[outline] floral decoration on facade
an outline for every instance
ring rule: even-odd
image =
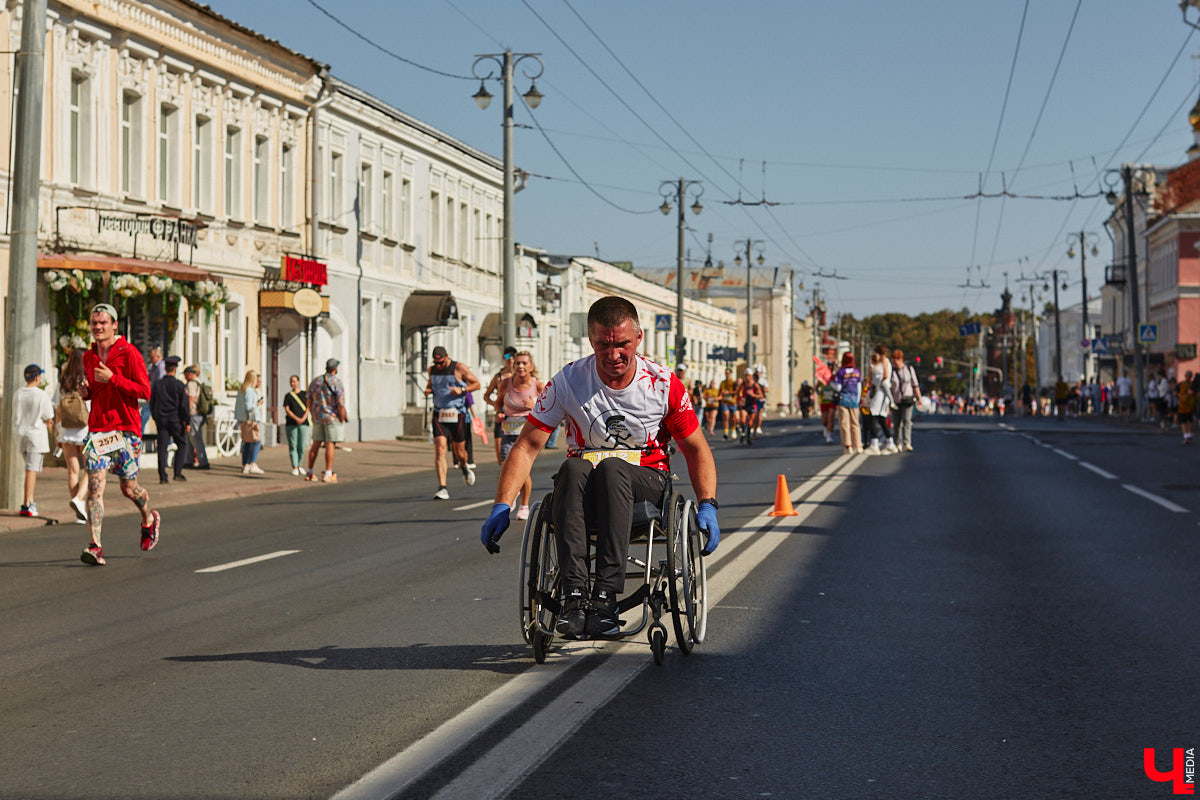
[[[88,272],[80,269],[65,270],[45,270],[42,274],[48,290],[57,343],[56,364],[63,364],[72,349],[90,346],[88,312],[98,302],[110,302],[117,308],[119,316],[124,317],[131,303],[144,299],[161,305],[163,317],[170,332],[177,326],[181,301],[186,300],[191,309],[203,308],[210,322],[216,310],[228,302],[228,291],[224,285],[208,280],[193,282],[177,281],[167,276]]]

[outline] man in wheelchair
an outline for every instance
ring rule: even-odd
[[[509,525],[510,503],[530,472],[533,461],[557,426],[566,421],[569,454],[554,477],[552,516],[562,572],[563,605],[555,631],[564,638],[612,638],[621,634],[616,604],[623,585],[635,501],[660,502],[670,472],[668,442],[673,437],[685,459],[698,503],[697,521],[707,540],[701,555],[709,555],[719,544],[715,463],[689,399],[687,388],[670,370],[637,354],[643,337],[635,306],[623,297],[609,296],[597,300],[588,311],[588,335],[594,354],[566,365],[547,383],[501,470],[493,508],[481,531],[481,540],[490,553],[499,553],[498,541]],[[588,527],[595,529],[595,580],[588,595]]]

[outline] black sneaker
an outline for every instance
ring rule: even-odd
[[[583,601],[583,592],[579,589],[574,589],[569,592],[564,600],[562,609],[555,626],[556,633],[566,639],[577,639],[584,632],[587,618]]]
[[[620,637],[621,632],[621,623],[617,615],[618,608],[615,599],[610,599],[605,592],[600,592],[590,605],[586,614],[585,631],[589,638],[604,639]]]

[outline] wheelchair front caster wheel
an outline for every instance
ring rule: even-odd
[[[664,659],[666,644],[666,630],[660,627],[655,627],[649,632],[650,643],[654,659],[656,665],[663,665]]]

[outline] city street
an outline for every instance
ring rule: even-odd
[[[0,605],[5,646],[0,657],[0,798],[473,798],[652,797],[755,798],[1167,797],[1172,788],[1145,778],[1142,752],[1196,747],[1200,524],[1199,452],[1171,434],[1105,422],[939,416],[917,420],[913,454],[851,457],[822,441],[818,421],[773,420],[753,448],[715,439],[723,542],[709,563],[710,614],[707,640],[686,658],[670,642],[664,666],[654,666],[644,636],[628,643],[572,643],[536,666],[518,628],[516,593],[521,523],[514,522],[493,557],[478,542],[499,469],[479,452],[479,481],[469,489],[451,472],[452,501],[434,501],[429,471],[182,506],[164,512],[162,542],[148,554],[137,549],[136,519],[110,486],[103,570],[81,565],[79,526],[59,525],[0,534]],[[770,517],[778,474],[785,475],[798,517]],[[561,451],[544,453],[535,469],[535,496],[548,490]]]

